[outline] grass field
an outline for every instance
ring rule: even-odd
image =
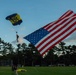
[[[28,71],[24,72],[18,72],[18,75],[76,75],[76,67],[22,67]],[[11,67],[0,67],[0,75],[16,75],[11,71]]]

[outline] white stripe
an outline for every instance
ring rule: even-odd
[[[54,24],[56,21],[53,22],[48,24],[49,25],[44,28],[45,29],[46,29],[50,26]]]
[[[75,26],[72,27],[72,28],[68,30],[68,31],[58,38],[51,43],[47,45],[49,46],[47,46],[42,50],[41,50],[40,54],[41,54],[47,50],[48,48],[54,44],[59,40],[68,34],[70,33],[68,32],[71,32],[74,28],[75,30]]]

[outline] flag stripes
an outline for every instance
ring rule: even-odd
[[[58,29],[56,28],[55,32],[51,31],[48,35],[47,37],[46,35],[46,38],[42,40],[40,40],[39,44],[34,45],[36,46],[36,48],[40,51],[38,52],[42,51],[46,51],[44,49],[48,50],[47,46],[48,48],[48,45],[51,45],[54,41],[59,40],[59,37],[63,35],[65,33],[69,34],[66,32],[70,31],[68,30],[71,29],[73,26],[75,30],[75,25],[76,21],[75,23],[76,19],[74,18],[72,18],[69,22],[65,24],[65,22],[62,27],[59,28],[61,29]],[[57,43],[58,43],[58,42],[57,41]]]
[[[49,50],[52,48],[58,43],[71,34],[75,31],[75,27],[71,27],[73,28],[71,29],[67,32],[67,35],[66,33],[63,35],[59,37],[59,38],[52,42],[47,45],[46,48],[45,48],[40,51],[39,51],[42,56],[44,55],[42,54],[44,54]]]

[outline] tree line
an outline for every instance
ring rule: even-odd
[[[62,42],[59,43],[58,46],[55,46],[44,55],[44,57],[41,56],[38,51],[34,46],[34,45],[31,44],[31,43],[27,45],[26,44],[26,43],[21,44],[17,44],[17,47],[15,47],[10,43],[5,42],[5,41],[0,38],[0,66],[9,66],[7,65],[11,66],[12,62],[12,60],[14,60],[19,64],[17,65],[24,66],[75,66],[76,64],[76,45],[72,45],[66,46],[66,43]]]

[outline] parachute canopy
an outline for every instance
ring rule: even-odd
[[[6,20],[8,20],[14,25],[12,26],[20,25],[22,23],[22,19],[21,19],[19,14],[15,13],[6,17]]]

